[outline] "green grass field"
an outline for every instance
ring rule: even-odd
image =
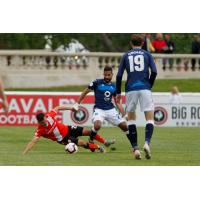
[[[172,86],[177,85],[180,90],[180,92],[200,92],[200,90],[199,83],[200,83],[199,79],[165,79],[163,80],[159,79],[155,81],[155,84],[153,88],[153,92],[168,92],[171,90]],[[12,89],[14,88],[9,88],[6,90],[17,91],[56,91],[73,92],[78,91],[82,91],[88,86],[86,85],[81,85],[77,86],[64,86],[60,87],[42,88],[18,88]],[[123,81],[122,91],[124,91],[124,83]],[[113,79],[114,81],[114,76]]]
[[[199,128],[160,128],[156,127],[155,130],[152,142],[152,160],[146,160],[143,153],[143,160],[135,160],[131,152],[129,143],[125,135],[122,134],[118,128],[102,128],[100,133],[107,138],[115,138],[117,143],[113,146],[117,149],[114,151],[107,150],[107,153],[92,153],[85,149],[79,148],[79,152],[71,155],[64,152],[64,146],[63,146],[51,141],[42,138],[28,154],[23,157],[21,153],[26,145],[32,137],[35,129],[34,127],[0,127],[0,165],[4,166],[75,166],[141,166],[189,166],[200,165],[200,161],[199,157],[200,147],[199,143],[200,139]],[[143,147],[144,133],[144,128],[138,128],[138,134],[140,147]],[[81,137],[86,140],[87,138]]]

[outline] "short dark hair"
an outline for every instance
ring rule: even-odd
[[[36,116],[37,121],[40,122],[44,120],[44,115],[45,117],[44,113],[38,113]]]
[[[144,41],[144,39],[141,35],[137,34],[133,34],[131,37],[131,44],[135,46],[142,46],[142,44]]]
[[[112,72],[113,71],[112,67],[108,66],[105,66],[107,67],[104,67],[104,72],[107,71],[111,71]]]

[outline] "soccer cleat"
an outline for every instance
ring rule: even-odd
[[[105,150],[103,146],[100,146],[98,150],[99,150],[100,153],[105,153]]]
[[[143,148],[145,153],[145,158],[147,159],[151,159],[151,153],[149,145],[146,143],[145,144]]]
[[[141,154],[139,150],[137,149],[136,148],[133,152],[135,157],[135,159],[140,160],[141,160]]]
[[[108,147],[113,144],[115,143],[115,139],[111,139],[113,140],[106,140],[104,144],[107,148]]]

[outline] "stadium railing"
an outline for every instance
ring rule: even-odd
[[[65,85],[75,85],[88,84],[89,81],[102,76],[102,69],[106,66],[112,66],[116,74],[122,54],[124,53],[97,52],[83,53],[68,53],[52,52],[44,50],[0,50],[0,72],[4,79],[7,87],[47,87]],[[162,79],[169,78],[167,79],[175,78],[173,79],[186,78],[200,78],[200,55],[196,54],[152,54],[158,67],[158,78]]]

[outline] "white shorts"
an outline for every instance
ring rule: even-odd
[[[92,121],[93,123],[98,120],[102,122],[105,120],[110,123],[116,126],[117,126],[121,123],[126,121],[120,116],[120,115],[115,108],[108,110],[104,110],[96,108],[95,110],[94,108],[94,114],[93,112]]]
[[[154,109],[154,104],[151,91],[149,90],[140,90],[136,91],[131,91],[126,93],[126,112],[135,112],[138,102],[139,100],[140,105],[140,109],[142,112],[149,111],[153,111]]]

